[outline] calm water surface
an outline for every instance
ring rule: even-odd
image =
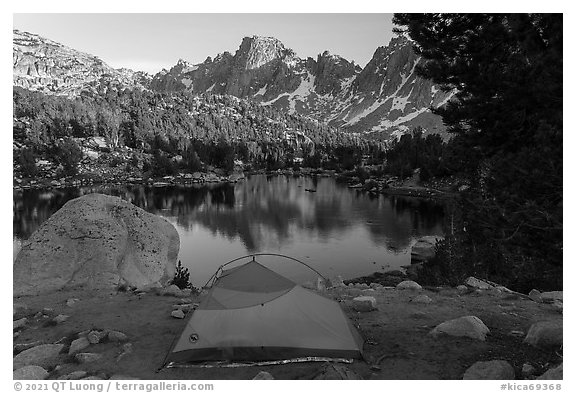
[[[314,267],[326,276],[348,278],[396,268],[410,264],[410,247],[420,235],[442,235],[444,209],[442,205],[413,198],[389,196],[374,196],[351,189],[331,178],[298,177],[257,175],[235,185],[184,186],[155,187],[135,185],[86,187],[49,190],[32,190],[14,191],[13,240],[15,257],[23,240],[27,239],[38,226],[69,200],[88,193],[97,192],[118,196],[150,212],[166,218],[176,227],[181,239],[180,260],[189,268],[194,285],[202,286],[221,264],[240,256],[257,252],[281,253],[298,259]],[[273,257],[267,257],[261,261],[267,266],[300,283],[314,279],[314,274],[300,264]],[[317,189],[313,194],[304,189]]]

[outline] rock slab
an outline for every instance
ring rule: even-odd
[[[177,231],[167,220],[143,210],[120,198],[99,194],[88,194],[68,202],[41,225],[23,245],[13,265],[14,289],[14,296],[43,294],[66,288],[82,287],[93,288],[107,288],[116,287],[121,281],[137,288],[159,282],[165,283],[174,276],[180,241]]]

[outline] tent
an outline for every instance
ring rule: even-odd
[[[255,362],[289,360],[314,360],[323,358],[353,359],[362,357],[363,340],[338,303],[303,287],[262,265],[253,258],[250,262],[227,270],[219,269],[220,275],[216,277],[208,293],[190,317],[180,337],[174,342],[165,362],[168,366],[187,363],[218,361],[241,362]]]

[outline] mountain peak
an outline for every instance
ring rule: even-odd
[[[242,42],[236,56],[245,59],[245,69],[248,70],[258,68],[276,59],[285,60],[291,60],[295,57],[295,53],[290,49],[285,48],[281,41],[273,37],[265,37],[255,35],[251,37],[245,37]]]

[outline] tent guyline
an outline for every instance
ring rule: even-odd
[[[165,366],[176,367],[188,364],[238,364],[242,363],[257,364],[280,364],[296,361],[310,361],[331,359],[341,361],[362,358],[363,338],[341,308],[340,304],[302,286],[264,266],[257,261],[257,257],[271,255],[284,257],[302,263],[325,279],[319,272],[297,259],[277,254],[254,254],[233,260],[221,266],[209,281],[210,288],[196,309],[192,311],[181,334],[174,342],[164,362]],[[247,258],[252,259],[242,265],[225,269],[230,263]]]

